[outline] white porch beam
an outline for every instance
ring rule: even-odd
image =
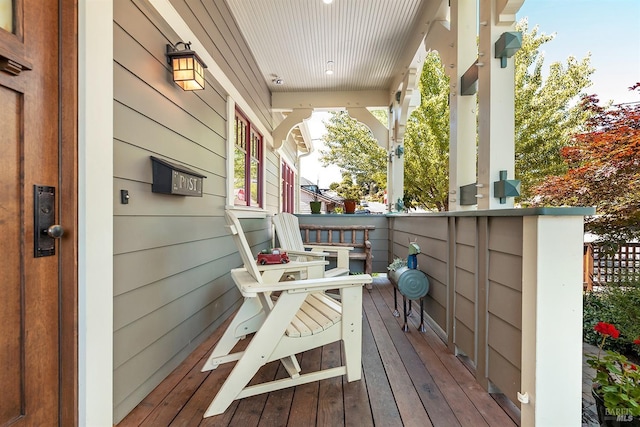
[[[479,143],[478,150],[478,182],[481,186],[478,190],[478,209],[512,208],[514,204],[513,198],[507,198],[503,205],[494,195],[494,182],[500,180],[500,171],[507,171],[507,179],[514,179],[515,151],[515,122],[514,113],[515,81],[514,59],[510,57],[505,68],[501,68],[499,59],[494,58],[494,45],[503,32],[514,31],[515,23],[497,24],[497,4],[504,0],[480,0],[479,56],[481,58],[478,63],[478,103],[479,107],[478,118]]]
[[[379,146],[388,151],[389,146],[389,130],[366,108],[358,107],[356,108],[348,108],[347,111],[350,117],[366,125],[372,132],[374,137],[377,141]]]
[[[309,92],[276,92],[272,94],[272,111],[289,111],[298,108],[333,109],[337,108],[364,107],[388,108],[389,92],[382,90],[378,91],[363,91]]]
[[[287,138],[290,132],[294,127],[303,122],[304,119],[310,118],[313,112],[313,109],[303,108],[298,109],[294,109],[278,126],[273,132],[273,141],[274,149],[279,149]]]

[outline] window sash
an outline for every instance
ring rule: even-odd
[[[251,125],[248,119],[238,111],[236,110],[235,120],[234,161],[234,205],[263,207],[262,194],[263,160],[263,137]]]

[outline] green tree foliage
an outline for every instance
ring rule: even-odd
[[[416,207],[440,211],[447,210],[448,205],[449,159],[449,108],[448,104],[449,84],[449,79],[444,70],[437,52],[430,52],[425,58],[419,84],[421,96],[421,105],[414,110],[408,121],[404,138],[405,148],[405,158],[404,181],[405,193],[404,202],[406,207]]]
[[[515,54],[515,166],[516,178],[521,180],[521,195],[524,200],[530,196],[532,187],[539,183],[548,175],[558,175],[566,172],[566,166],[560,154],[561,148],[569,144],[571,135],[582,130],[582,126],[589,114],[577,100],[582,91],[591,85],[590,76],[594,71],[590,64],[590,55],[579,61],[572,56],[568,57],[565,64],[556,61],[549,66],[548,75],[543,76],[544,55],[540,53],[541,46],[553,40],[555,35],[538,34],[538,26],[529,30],[527,19],[517,22],[516,29],[523,33],[522,48]]]
[[[585,219],[585,229],[599,236],[600,240],[614,246],[620,243],[640,238],[640,103],[630,104],[611,107],[601,107],[593,96],[584,100],[585,108],[595,114],[587,123],[587,131],[574,136],[570,145],[562,149],[562,156],[568,170],[564,175],[548,177],[543,183],[534,188],[537,205],[551,205],[596,206],[596,216]],[[640,92],[640,82],[630,89]]]
[[[368,194],[373,187],[380,195],[386,187],[387,158],[385,150],[379,145],[368,127],[352,118],[345,112],[332,112],[330,117],[325,124],[327,131],[324,137],[325,148],[321,152],[321,160],[324,166],[333,164],[338,166],[344,174],[348,174],[358,187],[362,189],[362,194]],[[386,125],[386,117],[383,112],[372,112],[382,122]]]
[[[348,173],[343,173],[342,180],[340,183],[332,183],[329,188],[337,193],[341,197],[346,200],[354,200],[359,202],[363,197],[366,190],[362,187],[353,182],[351,175]]]
[[[526,18],[517,24],[517,29],[523,32],[522,48],[515,54],[515,162],[516,178],[522,181],[521,190],[523,201],[532,195],[531,189],[549,175],[556,175],[566,172],[567,168],[559,151],[569,144],[572,134],[582,131],[584,123],[592,112],[576,99],[591,85],[590,76],[594,71],[590,64],[590,55],[580,60],[571,56],[563,63],[555,62],[550,65],[548,72],[544,72],[544,57],[540,51],[541,46],[553,40],[555,35],[538,34],[538,27],[529,30]],[[408,120],[405,136],[405,206],[441,211],[448,208],[449,125],[448,88],[449,81],[437,53],[431,52],[426,56],[420,80],[421,103]],[[324,137],[328,147],[323,153],[323,165],[336,164],[344,171],[352,174],[358,184],[365,188],[373,181],[380,190],[386,185],[386,152],[376,144],[368,128],[343,113],[334,113],[327,124],[328,134]]]

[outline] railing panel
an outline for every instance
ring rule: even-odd
[[[489,219],[488,235],[487,310],[488,308],[487,344],[489,348],[487,377],[491,383],[508,396],[519,406],[514,391],[520,391],[521,343],[521,314],[507,318],[501,318],[491,311],[490,307],[499,307],[509,303],[508,295],[521,302],[522,274],[522,217],[497,217]],[[515,295],[504,292],[505,287],[515,290]],[[521,303],[516,305],[521,307]]]
[[[522,256],[518,255],[492,251],[489,261],[489,280],[496,282],[509,287],[520,292],[522,288]]]
[[[495,282],[491,282],[491,293],[493,297],[488,301],[488,309],[490,313],[502,319],[520,330],[522,325],[522,293],[511,288]]]
[[[580,421],[581,373],[581,249],[583,216],[594,214],[591,208],[545,208],[443,213],[390,217],[389,245],[394,256],[405,257],[409,236],[416,236],[423,252],[418,259],[419,266],[429,277],[431,286],[425,302],[425,313],[445,332],[449,348],[465,353],[476,366],[475,378],[486,390],[503,392],[509,400],[522,407],[522,426],[550,424],[576,425]],[[517,393],[527,393],[529,400],[521,404]]]
[[[522,255],[522,217],[489,217],[489,227],[490,231],[489,238],[489,250],[507,253],[517,255]]]
[[[391,218],[393,240],[390,244],[393,258],[407,258],[409,242],[416,240],[422,251],[418,256],[418,268],[426,273],[430,281],[430,290],[424,301],[426,312],[443,331],[447,331],[448,277],[448,229],[446,217],[430,217],[426,222],[424,217],[396,216]]]

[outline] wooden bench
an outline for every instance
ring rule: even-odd
[[[372,261],[373,257],[369,237],[369,231],[374,230],[376,226],[370,225],[328,225],[300,224],[299,227],[301,231],[304,245],[315,245],[345,247],[353,247],[354,251],[349,251],[349,260],[364,260],[364,272],[371,275],[372,269]]]

